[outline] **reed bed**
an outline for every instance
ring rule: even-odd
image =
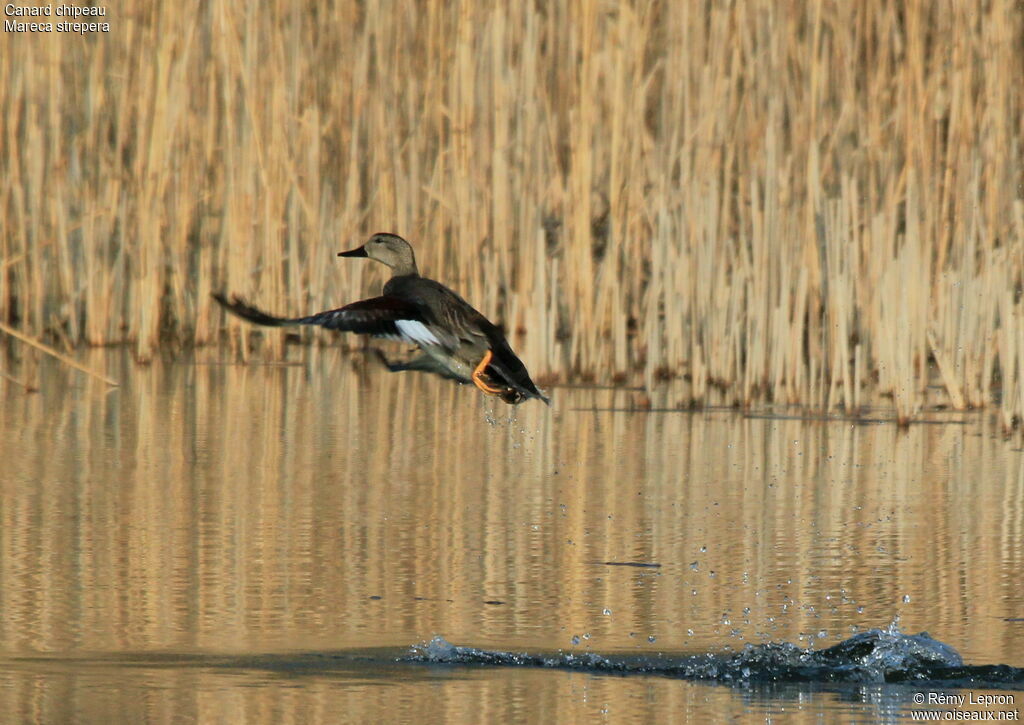
[[[685,383],[677,402],[784,403],[853,413],[882,394],[905,422],[930,406],[994,407],[1008,429],[1024,416],[1023,193],[1024,10],[1012,0],[976,4],[907,2],[718,3],[631,1],[331,3],[301,9],[286,1],[147,3],[129,0],[108,10],[111,33],[80,37],[3,34],[0,85],[0,321],[73,345],[132,344],[138,359],[149,360],[165,345],[211,344],[228,335],[237,352],[249,352],[253,330],[224,318],[209,293],[224,290],[279,312],[304,312],[349,301],[379,285],[383,271],[333,257],[375,231],[394,230],[413,240],[425,272],[452,285],[508,330],[514,347],[542,379]],[[265,355],[283,355],[282,334],[264,334]]]

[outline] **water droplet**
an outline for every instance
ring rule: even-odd
[[[864,606],[858,606],[856,609],[856,610],[858,614],[862,614],[864,611]]]
[[[706,553],[707,551],[707,547],[708,546],[704,545],[700,547],[699,551],[702,553]]]
[[[687,629],[687,634],[692,637],[694,634],[694,630],[692,629]]]
[[[695,560],[695,561],[691,562],[689,566],[690,566],[691,570],[696,571],[697,571],[699,567],[699,563]]]
[[[603,611],[604,616],[609,616],[612,614],[612,610],[606,607]]]
[[[578,635],[574,635],[571,639],[571,643],[574,645],[579,645],[580,641],[580,639]]]
[[[908,593],[907,595],[904,595],[902,599],[903,603],[910,603],[911,601],[911,597]]]
[[[591,637],[590,633],[584,633],[583,638],[585,640],[589,640]]]
[[[900,620],[900,615],[897,613],[892,621],[888,627],[886,631],[890,634],[900,634],[899,626]]]
[[[656,642],[656,637],[653,635],[649,635],[648,638],[647,637],[649,643],[653,643]]]

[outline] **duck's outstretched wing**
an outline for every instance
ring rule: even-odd
[[[237,296],[227,299],[223,294],[213,293],[213,298],[230,313],[255,324],[277,327],[284,326],[315,325],[334,330],[364,334],[425,346],[451,347],[454,343],[447,335],[429,324],[418,306],[397,297],[386,295],[355,302],[337,309],[329,310],[303,317],[286,318],[273,315],[250,305]]]

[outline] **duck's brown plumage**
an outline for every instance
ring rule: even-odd
[[[253,323],[271,326],[296,325],[318,325],[326,328],[409,342],[417,345],[424,353],[410,362],[397,364],[384,361],[392,371],[411,370],[430,372],[464,383],[474,383],[483,391],[514,404],[532,398],[550,401],[533,383],[525,366],[512,350],[500,329],[448,287],[419,275],[411,245],[394,234],[375,234],[366,244],[338,256],[371,258],[390,266],[396,273],[385,285],[381,296],[355,302],[340,308],[298,318],[285,318],[272,315],[249,305],[237,297],[230,300],[219,294],[213,296],[228,311]]]

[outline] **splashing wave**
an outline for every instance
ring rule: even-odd
[[[414,646],[400,661],[442,664],[549,668],[626,675],[656,675],[694,680],[708,680],[726,683],[791,682],[893,683],[938,684],[948,687],[1020,687],[1024,682],[1024,669],[1003,665],[966,665],[954,648],[925,634],[907,635],[891,629],[865,631],[824,650],[803,649],[787,642],[748,645],[738,653],[718,654],[640,656],[636,655],[603,655],[596,653],[569,653],[539,654],[492,651],[454,645],[438,636],[426,643]]]

